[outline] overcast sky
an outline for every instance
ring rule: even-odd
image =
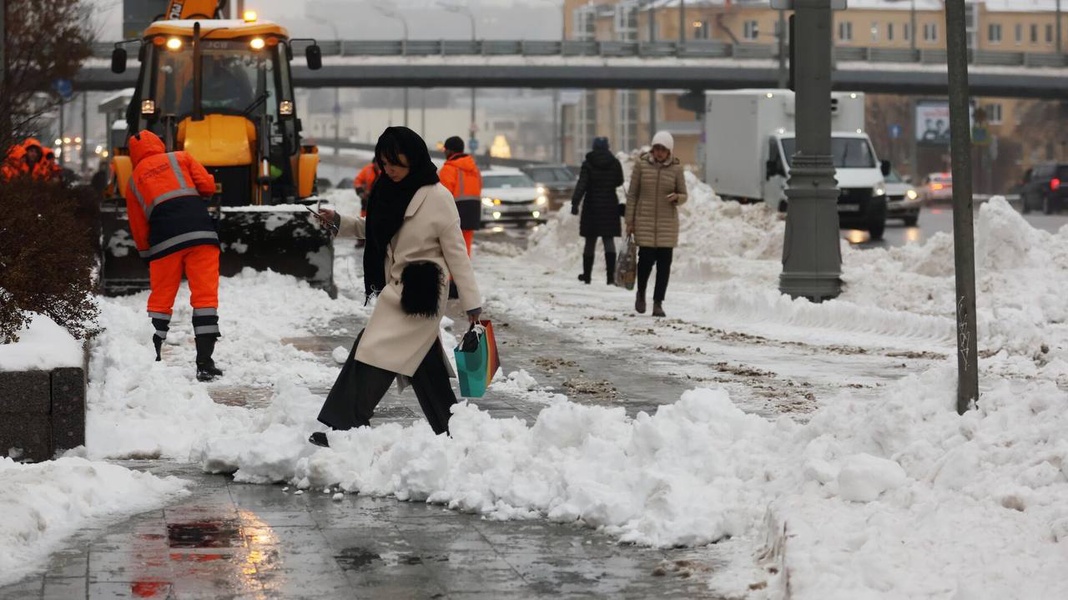
[[[345,39],[398,39],[402,38],[403,26],[400,19],[388,17],[374,7],[392,6],[407,21],[408,37],[412,39],[469,39],[471,35],[471,18],[462,12],[449,12],[436,0],[393,0],[389,3],[346,0],[245,0],[245,9],[256,9],[262,18],[278,22],[287,27],[293,36],[312,36],[321,39],[332,39],[336,35]],[[562,2],[558,0],[469,0],[456,3],[470,9],[475,18],[476,36],[481,39],[560,39],[562,35]],[[100,30],[100,39],[108,41],[121,38],[123,0],[93,0]]]

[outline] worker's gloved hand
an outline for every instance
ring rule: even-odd
[[[579,213],[579,207],[576,203],[572,203],[571,207],[571,211],[570,211],[572,215],[578,215]]]

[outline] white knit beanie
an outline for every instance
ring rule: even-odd
[[[653,136],[651,146],[660,145],[672,152],[674,143],[673,137],[669,132],[663,131],[659,131]]]

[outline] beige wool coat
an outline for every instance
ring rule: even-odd
[[[645,153],[635,162],[626,196],[625,222],[629,227],[633,227],[636,244],[641,247],[674,247],[678,245],[679,224],[678,207],[685,203],[688,198],[683,168],[677,158],[672,156],[666,165],[654,161],[651,154]],[[673,193],[677,194],[677,201],[673,203],[666,197]]]
[[[386,287],[378,296],[355,356],[358,361],[405,376],[412,376],[439,335],[439,325],[448,297],[448,274],[452,276],[458,291],[461,306],[466,311],[481,307],[482,301],[460,227],[456,204],[451,193],[439,183],[419,188],[406,210],[403,224],[391,243],[386,256]],[[429,260],[438,265],[445,275],[439,288],[438,312],[433,318],[409,315],[401,308],[402,274],[408,264]],[[365,236],[364,218],[342,216],[339,235]]]

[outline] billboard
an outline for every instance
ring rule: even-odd
[[[920,144],[941,145],[948,145],[950,141],[950,110],[948,101],[942,100],[925,100],[916,102],[914,118],[915,132],[915,141]],[[974,106],[969,107],[969,127],[974,123]]]

